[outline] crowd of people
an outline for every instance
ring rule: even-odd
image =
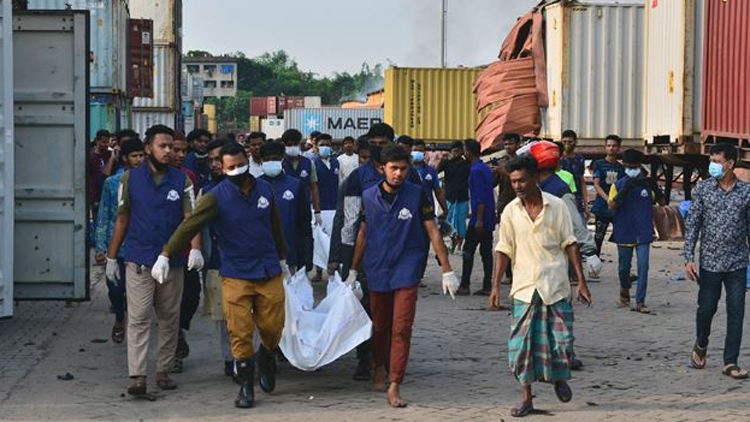
[[[596,279],[603,265],[599,255],[611,224],[610,241],[617,246],[620,306],[631,309],[631,286],[636,283],[634,311],[645,314],[651,244],[654,240],[653,206],[667,202],[656,180],[644,168],[645,155],[636,149],[620,152],[621,138],[612,134],[605,139],[606,156],[587,166],[593,177],[594,198],[589,198],[586,159],[576,151],[577,133],[566,129],[559,144],[506,132],[499,140],[504,152],[485,163],[480,144],[474,139],[452,142],[449,152],[428,151],[424,141],[396,135],[390,125],[377,123],[361,138],[344,138],[337,154],[330,134],[313,132],[308,139],[292,128],[275,141],[258,132],[217,139],[201,128],[185,135],[161,124],[149,128],[142,140],[136,131],[97,132],[88,158],[88,210],[93,221],[93,245],[98,263],[103,265],[114,321],[110,337],[116,343],[127,343],[129,395],[147,395],[147,357],[152,314],[156,309],[158,336],[155,382],[167,391],[178,387],[170,374],[182,372],[190,350],[186,335],[203,296],[203,311],[216,325],[225,374],[241,386],[234,405],[243,409],[255,405],[254,379],[265,393],[274,392],[285,314],[284,281],[303,268],[316,282],[338,272],[349,287],[362,286],[361,303],[372,319],[372,338],[357,346],[356,380],[371,381],[393,407],[405,407],[400,388],[405,376],[418,295],[433,250],[442,273],[442,291],[453,298],[470,294],[475,251],[479,248],[483,270],[482,284],[472,294],[487,296],[489,309],[501,308],[502,285],[508,285],[512,319],[508,343],[510,371],[522,386],[522,402],[511,409],[512,416],[525,416],[534,411],[531,386],[535,381],[551,383],[559,401],[571,401],[570,372],[584,366],[573,350],[573,299],[592,304],[586,276]],[[686,222],[685,273],[699,285],[695,343],[690,365],[704,369],[712,319],[724,285],[728,315],[723,374],[740,380],[749,376],[738,364],[744,309],[750,218],[750,184],[736,178],[737,148],[720,143],[710,150],[709,178],[697,184]],[[322,212],[333,213],[328,266],[320,269],[313,264],[313,229],[323,224]],[[460,278],[452,269],[448,255],[457,253],[463,257]],[[696,265],[695,248],[700,239],[700,265]],[[631,274],[633,254],[637,257],[637,274]],[[595,230],[587,229],[593,213]]]

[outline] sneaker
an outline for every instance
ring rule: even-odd
[[[470,294],[470,292],[469,287],[465,286],[460,286],[458,290],[456,291],[455,295],[458,296],[469,296]]]
[[[486,290],[483,289],[479,290],[478,290],[473,293],[474,296],[489,296],[491,292],[491,291]]]
[[[171,373],[173,373],[178,374],[183,372],[184,368],[184,364],[183,359],[179,358],[180,357],[175,357],[173,367],[171,371]]]
[[[644,304],[638,304],[634,309],[636,312],[644,314],[650,314],[651,312],[651,310]]]

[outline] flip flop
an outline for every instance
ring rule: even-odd
[[[124,328],[123,326],[119,326],[113,325],[112,329],[111,338],[113,342],[119,344],[123,342],[124,338]]]
[[[510,413],[512,417],[524,417],[530,414],[534,411],[533,404],[531,403],[526,403],[524,402],[519,405],[515,406],[511,409]]]
[[[722,371],[723,374],[728,376],[736,380],[740,380],[747,379],[749,375],[746,371],[734,364],[729,364],[731,365],[726,365]]]
[[[564,403],[570,402],[572,398],[572,391],[569,385],[565,382],[555,383],[554,390],[556,395],[559,400]]]
[[[703,369],[706,364],[706,356],[707,348],[699,348],[697,341],[694,346],[693,350],[691,354],[691,366],[695,369]]]

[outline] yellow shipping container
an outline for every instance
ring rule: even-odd
[[[260,131],[261,129],[261,123],[260,116],[250,116],[249,125],[249,130],[252,132]]]
[[[211,134],[216,135],[217,131],[216,107],[216,106],[212,104],[203,104],[203,111],[207,118],[207,129]]]
[[[476,111],[473,90],[474,82],[483,69],[477,68],[408,68],[390,67],[385,72],[385,95],[384,114],[385,122],[392,125],[397,135],[408,135],[416,139],[421,139],[428,143],[433,142],[448,142],[475,137],[475,129],[480,117]]]

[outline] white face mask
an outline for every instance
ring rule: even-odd
[[[636,178],[640,176],[641,174],[641,169],[639,168],[626,168],[625,172],[627,176],[629,176],[631,178]]]
[[[287,146],[285,149],[287,155],[292,157],[296,157],[300,155],[301,151],[299,146]]]
[[[244,166],[238,167],[232,170],[228,170],[226,173],[227,176],[238,176],[248,172],[249,167],[250,166],[246,165]]]

